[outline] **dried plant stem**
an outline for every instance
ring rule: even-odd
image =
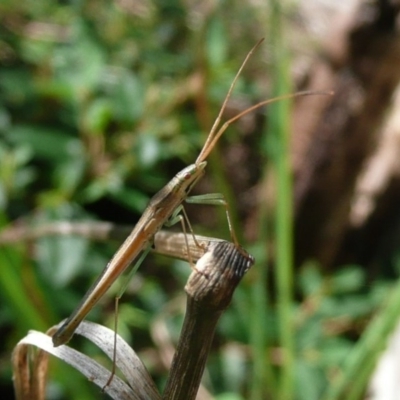
[[[185,288],[187,295],[187,309],[181,335],[173,361],[170,373],[162,399],[187,400],[195,399],[199,386],[218,320],[224,310],[228,307],[234,291],[244,274],[254,262],[254,258],[244,254],[244,250],[239,251],[234,244],[227,242],[210,243],[207,253],[197,262],[195,269],[191,275]]]

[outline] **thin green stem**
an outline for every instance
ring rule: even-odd
[[[276,171],[277,189],[276,230],[276,241],[277,245],[275,275],[277,291],[277,305],[279,342],[282,352],[282,362],[279,385],[279,399],[284,400],[294,399],[294,343],[293,306],[293,252],[292,239],[293,235],[292,218],[292,186],[291,169],[289,155],[289,103],[285,101],[274,103],[270,109],[270,130],[275,136],[274,166]],[[270,29],[271,47],[273,54],[272,81],[275,82],[274,94],[290,91],[288,60],[284,45],[283,19],[280,2],[275,0],[271,0],[271,18]]]

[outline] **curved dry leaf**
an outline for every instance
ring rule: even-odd
[[[124,375],[128,383],[124,382],[120,377],[114,376],[109,385],[105,387],[110,377],[111,372],[89,357],[65,345],[54,347],[50,336],[36,331],[31,331],[16,346],[13,353],[14,383],[17,400],[36,399],[44,399],[44,391],[46,375],[47,357],[43,357],[44,352],[38,352],[31,368],[30,369],[28,346],[35,346],[71,365],[99,387],[113,399],[134,400],[157,400],[161,398],[157,391],[151,378],[144,366],[136,354],[123,339],[117,336],[117,360],[116,365]],[[91,341],[104,351],[111,360],[113,356],[114,336],[113,331],[100,325],[83,321],[76,332]]]
[[[151,377],[140,359],[126,341],[125,341],[117,334],[116,355],[116,366],[122,373],[131,387],[147,395],[146,399],[156,399],[160,397]],[[111,360],[113,360],[115,332],[108,328],[101,325],[85,321],[77,328],[76,333],[88,339],[103,351]]]

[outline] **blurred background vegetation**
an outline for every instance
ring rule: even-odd
[[[13,398],[10,357],[14,345],[31,329],[43,331],[68,316],[121,242],[94,242],[90,237],[53,235],[27,239],[19,232],[62,221],[92,224],[99,220],[134,226],[150,197],[168,182],[177,171],[194,162],[234,76],[247,52],[263,36],[266,40],[243,71],[225,115],[230,117],[260,100],[299,89],[335,90],[335,96],[311,96],[291,104],[282,102],[243,118],[228,130],[210,157],[206,176],[196,187],[193,193],[221,192],[227,197],[240,241],[258,260],[235,293],[233,304],[221,320],[198,399],[364,399],[373,371],[390,334],[396,329],[400,307],[399,266],[400,188],[398,156],[400,127],[396,119],[397,87],[399,76],[398,1],[301,2],[185,1],[16,1],[3,0],[0,4],[0,298],[0,378],[2,398]],[[150,254],[123,296],[119,317],[120,333],[133,345],[162,391],[168,370],[170,349],[178,337],[185,307],[184,283],[190,271],[188,264]],[[99,399],[99,391],[69,368],[52,362],[47,399]],[[196,233],[229,239],[224,209],[188,205],[188,212]],[[91,313],[89,319],[113,326],[113,291]],[[70,344],[100,359],[95,350],[75,338]]]

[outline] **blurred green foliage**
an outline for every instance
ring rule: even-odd
[[[13,2],[5,0],[0,3],[0,220],[3,228],[19,222],[38,225],[55,221],[91,221],[99,219],[133,225],[143,210],[149,197],[157,191],[183,166],[194,161],[241,60],[257,39],[265,35],[264,27],[268,22],[269,5],[261,5],[262,10],[238,1],[187,3],[175,1],[67,1]],[[0,249],[0,330],[2,337],[0,372],[3,393],[11,393],[10,354],[14,345],[30,329],[44,330],[68,315],[116,249],[117,243],[101,245],[91,243],[87,237],[42,237],[34,242],[3,245]],[[357,349],[356,340],[366,328],[369,320],[389,294],[388,285],[382,281],[369,288],[361,266],[346,266],[333,276],[323,276],[317,265],[308,264],[299,271],[286,311],[292,317],[289,326],[294,336],[293,369],[296,399],[319,399],[323,392],[329,398],[330,379],[354,350],[368,357],[368,350]],[[259,261],[238,289],[232,306],[222,318],[216,341],[216,351],[211,354],[204,383],[217,400],[280,398],[280,372],[284,363],[277,305],[280,299],[267,292],[265,240],[261,232],[259,242],[252,245]],[[156,353],[160,350],[148,333],[157,319],[166,323],[174,340],[179,333],[184,304],[183,287],[189,268],[180,262],[152,256],[135,278],[120,309],[120,331],[143,357],[161,388],[167,373]],[[53,364],[48,399],[80,399],[99,398],[99,392],[58,364]],[[256,55],[239,80],[235,94],[250,104],[267,93],[256,84],[258,76],[268,76],[264,64]],[[231,186],[214,155],[207,173],[215,183],[213,190],[227,194],[235,219],[240,226],[244,223],[240,211],[244,207],[225,191]],[[267,152],[274,157],[285,157],[275,139],[266,143],[264,135],[255,142],[253,151],[262,152],[260,159],[265,161]],[[113,324],[113,293],[89,317]],[[218,224],[208,227],[213,236],[228,237],[223,209]],[[289,87],[286,76],[274,71],[277,87]],[[226,141],[233,143],[239,137],[233,126]],[[260,183],[267,166],[256,166]],[[271,222],[260,214],[260,231]],[[277,118],[286,125],[289,109]],[[291,239],[290,226],[282,234]],[[205,225],[195,214],[195,225]],[[290,266],[285,279],[292,282]]]

